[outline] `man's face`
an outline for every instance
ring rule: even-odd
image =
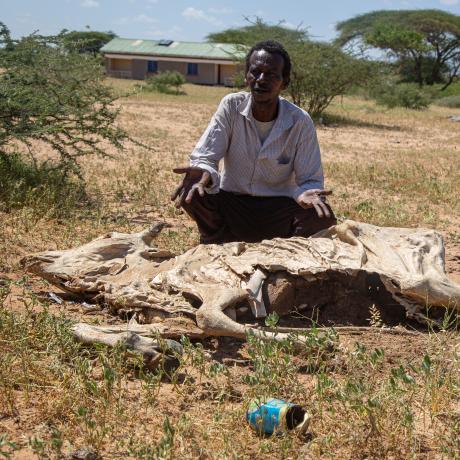
[[[283,73],[284,59],[278,54],[272,54],[264,50],[253,51],[249,61],[249,67],[246,76],[246,83],[249,85],[253,99],[257,103],[270,103],[276,101],[280,93],[286,86],[283,77]]]

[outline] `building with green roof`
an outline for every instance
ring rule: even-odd
[[[150,40],[115,38],[101,48],[105,61],[107,75],[120,78],[144,79],[158,72],[169,70],[175,70],[183,74],[187,81],[200,84],[219,85],[231,86],[238,68],[238,62],[245,54],[235,45],[231,44],[184,42],[169,40]]]

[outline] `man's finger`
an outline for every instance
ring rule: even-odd
[[[196,184],[192,186],[187,195],[185,198],[185,202],[188,203],[190,203],[193,197],[195,190],[197,190],[198,186],[198,184]]]
[[[324,218],[324,214],[322,209],[318,203],[313,203],[313,205],[317,213],[318,217],[322,218],[323,216]]]
[[[323,212],[323,214],[326,218],[330,218],[330,212],[328,206],[322,201],[320,201],[319,204]]]
[[[181,174],[189,172],[191,168],[189,167],[176,167],[178,168],[173,168],[173,170],[172,170],[174,173]]]
[[[204,197],[205,193],[203,184],[199,183],[198,182],[196,189],[197,187],[198,192],[201,197]]]
[[[208,185],[211,180],[211,174],[208,172],[210,171],[203,170],[203,173],[201,178],[199,182],[201,184],[205,187]]]
[[[310,189],[303,193],[306,193],[311,196],[312,195],[314,194],[322,196],[328,195],[332,194],[332,190],[328,189]]]
[[[201,168],[192,166],[187,166],[189,167],[181,167],[173,168],[173,172],[178,174],[182,174],[187,173],[198,171],[205,172],[205,170]]]
[[[179,208],[182,206],[184,199],[184,195],[185,191],[183,187],[179,192],[176,197],[175,203],[175,207],[178,208]]]
[[[171,201],[174,201],[178,196],[183,187],[183,184],[180,184],[171,195]]]

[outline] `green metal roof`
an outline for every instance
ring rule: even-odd
[[[243,57],[244,54],[235,44],[206,43],[173,41],[169,46],[158,45],[161,41],[153,40],[114,38],[99,50],[103,53],[113,53],[136,54],[160,56],[190,57],[194,58],[213,59],[220,59],[233,60]]]

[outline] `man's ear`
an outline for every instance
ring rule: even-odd
[[[282,90],[284,90],[289,86],[290,82],[290,78],[289,77],[284,79],[283,80]]]

